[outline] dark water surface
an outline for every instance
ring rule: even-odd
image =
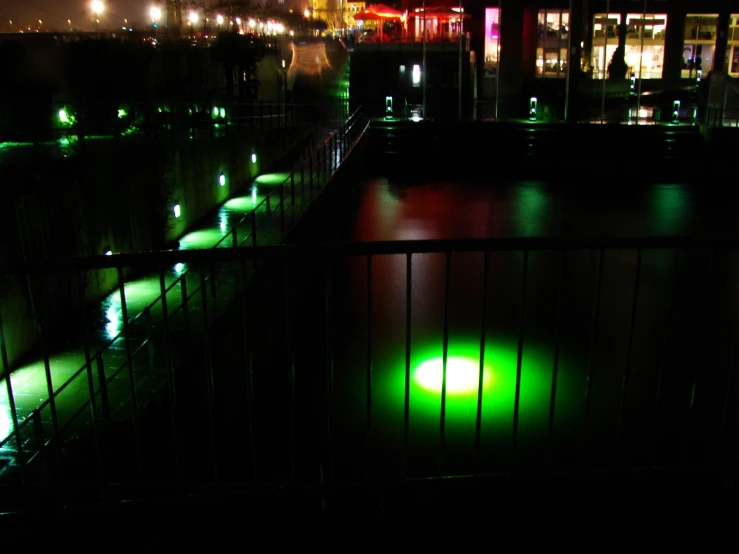
[[[484,282],[484,253],[453,254],[449,261],[448,304],[445,300],[446,255],[420,254],[411,257],[409,400],[409,422],[407,444],[404,429],[407,310],[407,256],[373,256],[369,280],[365,258],[340,261],[333,279],[333,335],[337,440],[347,450],[338,465],[349,475],[366,470],[389,477],[407,472],[412,476],[506,471],[524,468],[673,464],[682,459],[701,464],[726,451],[727,429],[736,423],[735,394],[727,388],[734,366],[739,284],[736,253],[691,251],[646,251],[606,251],[603,257],[598,311],[594,326],[600,257],[598,251],[489,252]],[[450,183],[403,184],[383,179],[369,180],[362,196],[357,218],[343,239],[357,241],[500,237],[556,237],[727,236],[736,232],[735,203],[696,185],[669,183],[605,192],[594,174],[593,187],[576,189],[540,182],[517,182],[496,186]],[[448,322],[447,387],[443,449],[440,420],[445,308]],[[481,339],[485,349],[479,449],[476,445],[477,391]],[[515,423],[519,336],[521,349],[518,418]],[[371,385],[370,440],[366,440],[368,381]],[[556,365],[556,391],[551,394]]]

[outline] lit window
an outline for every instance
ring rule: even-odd
[[[735,77],[739,76],[739,14],[731,14],[730,21],[730,26],[728,36],[727,58],[728,60],[728,70],[731,75]]]
[[[501,42],[500,35],[500,8],[486,8],[485,13],[485,41],[484,76],[493,76],[497,75],[497,71],[501,49],[500,46]]]
[[[564,78],[566,75],[568,59],[569,21],[569,12],[565,11],[542,10],[538,15],[537,38],[537,50],[536,73],[538,77]]]
[[[619,14],[595,14],[593,29],[594,29],[592,59],[593,77],[599,79],[606,78],[612,75],[616,78],[627,78],[658,79],[662,77],[665,46],[665,34],[667,22],[667,14],[627,14],[625,24],[626,38],[623,51],[620,51],[623,63],[614,65],[614,57],[619,46],[618,29],[622,22]]]
[[[688,14],[686,17],[681,65],[681,77],[686,78],[696,78],[700,71],[703,75],[713,69],[718,22],[718,14]]]

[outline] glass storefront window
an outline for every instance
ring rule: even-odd
[[[728,35],[727,61],[728,65],[728,70],[731,75],[735,77],[739,77],[739,14],[731,14],[730,19],[730,27]]]
[[[536,73],[537,77],[543,77],[564,78],[566,75],[568,59],[567,52],[568,48],[569,18],[569,12],[557,10],[541,10],[538,15],[537,48]]]
[[[485,41],[484,76],[495,76],[497,72],[500,50],[500,8],[486,8],[485,13]]]
[[[718,22],[718,14],[687,14],[684,35],[684,44],[681,65],[683,78],[695,78],[699,69],[705,74],[713,69]]]
[[[593,47],[592,56],[593,78],[598,79],[603,79],[607,74],[607,68],[618,45],[618,28],[621,22],[620,14],[607,14],[603,13],[594,15],[593,36]]]
[[[666,14],[627,14],[626,25],[625,59],[627,66],[627,76],[632,75],[638,78],[649,79],[657,79],[662,77],[664,57],[665,33],[667,22]],[[596,14],[594,18],[594,30],[592,60],[594,78],[599,79],[607,77],[609,65],[618,46],[618,28],[621,23],[621,14]]]

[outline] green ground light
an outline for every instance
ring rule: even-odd
[[[506,433],[512,429],[516,390],[517,354],[517,341],[486,341],[483,368],[483,387],[481,401],[481,432],[485,432]],[[466,436],[475,431],[478,403],[478,384],[480,365],[480,352],[479,341],[450,341],[448,346],[446,403],[445,414],[447,431],[453,436],[456,432]],[[440,422],[442,378],[442,345],[440,341],[413,345],[410,368],[409,423],[411,433],[438,435]],[[547,433],[553,369],[553,356],[549,349],[536,348],[525,344],[522,355],[519,403],[519,425],[522,432]],[[405,364],[404,353],[401,349],[396,358],[397,362],[384,369],[378,367],[374,374],[373,412],[377,415],[378,426],[388,429],[402,428],[405,393]],[[559,387],[556,401],[557,407],[562,408],[571,401],[571,387]],[[565,374],[564,368],[560,367],[558,372]]]

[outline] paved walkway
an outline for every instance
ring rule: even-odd
[[[252,268],[219,266],[213,275],[211,269],[178,264],[156,273],[137,276],[125,281],[122,295],[120,288],[101,301],[86,344],[53,352],[13,371],[11,378],[0,381],[0,475],[11,476],[23,460],[29,460],[46,446],[58,445],[54,438],[67,439],[96,420],[131,420],[133,413],[159,393],[169,373],[187,355],[189,336],[204,330],[235,299]],[[279,243],[341,163],[362,121],[354,117],[337,133],[338,125],[321,128],[314,134],[294,170],[261,175],[252,181],[245,195],[231,197],[215,214],[180,239],[180,249],[243,247]],[[163,334],[165,315],[169,339],[166,357]],[[15,423],[10,398],[11,388],[17,419]],[[14,439],[17,424],[22,441]],[[329,137],[332,147],[323,147]]]

